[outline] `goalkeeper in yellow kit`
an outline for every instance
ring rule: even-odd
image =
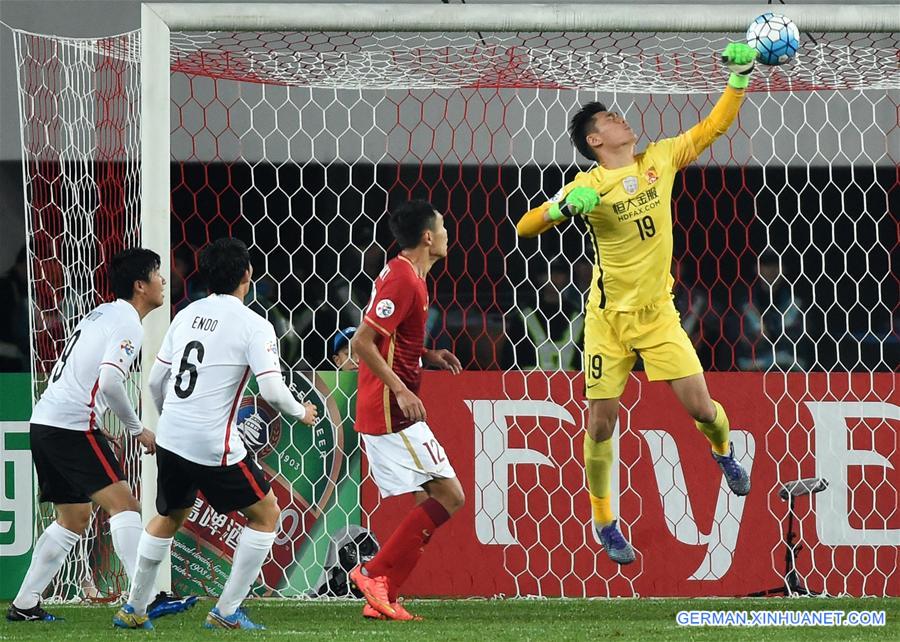
[[[679,400],[710,443],[713,455],[734,494],[745,495],[750,491],[749,475],[736,459],[729,438],[729,423],[724,408],[710,397],[698,357],[673,305],[671,268],[673,247],[671,196],[676,172],[691,162],[731,125],[739,110],[758,52],[745,44],[730,43],[722,54],[731,72],[727,88],[707,118],[683,134],[651,144],[641,154],[635,154],[635,135],[623,118],[596,101],[583,106],[572,118],[569,131],[573,144],[583,156],[599,164],[591,171],[579,173],[554,199],[526,213],[516,226],[519,236],[533,237],[576,215],[585,218],[596,258],[586,313],[584,363],[586,396],[589,400],[589,421],[584,437],[584,459],[592,508],[595,537],[613,561],[625,565],[635,560],[634,548],[624,539],[611,509],[610,482],[614,456],[611,439],[618,414],[619,400],[638,353],[642,356],[649,381],[667,381]]]

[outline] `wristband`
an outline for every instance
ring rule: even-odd
[[[743,74],[731,73],[728,81],[728,85],[733,88],[738,89],[745,89],[749,84],[750,79],[749,74]]]
[[[560,207],[559,203],[552,203],[548,209],[548,215],[551,221],[557,221],[570,218],[572,215],[567,203],[564,207],[564,209]]]

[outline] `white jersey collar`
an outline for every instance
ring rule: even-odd
[[[140,316],[136,308],[127,300],[119,298],[112,302],[112,305],[118,306],[123,308],[129,310],[131,315],[133,315],[135,321],[137,321],[140,325],[141,320]]]
[[[231,294],[220,294],[212,293],[207,298],[225,302],[237,304],[244,307],[244,303],[242,300]]]

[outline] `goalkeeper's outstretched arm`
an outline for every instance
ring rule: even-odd
[[[537,236],[550,229],[561,222],[564,219],[556,220],[549,219],[549,204],[545,203],[526,212],[518,222],[516,227],[518,236],[529,238]]]
[[[736,118],[744,97],[745,89],[749,83],[749,75],[753,69],[758,52],[754,48],[742,43],[730,43],[721,54],[731,72],[726,89],[708,116],[686,132],[692,148],[692,153],[685,154],[682,158],[677,159],[677,166],[682,167],[691,162],[720,136],[728,130]]]

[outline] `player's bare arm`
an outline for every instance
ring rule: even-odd
[[[421,400],[411,391],[407,387],[390,367],[381,355],[375,343],[378,333],[375,329],[368,325],[365,320],[359,327],[351,340],[351,349],[393,393],[397,400],[399,407],[407,419],[415,421],[424,421],[426,417],[425,407]]]
[[[315,405],[305,400],[302,404],[304,408],[305,412],[304,417],[300,420],[305,424],[311,426],[316,422],[317,418],[317,409]]]
[[[449,370],[455,375],[463,371],[461,363],[455,355],[448,350],[443,349],[437,350],[426,350],[423,352],[422,359],[425,364],[443,370]]]
[[[136,437],[136,440],[143,446],[145,454],[155,454],[156,450],[156,446],[155,433],[148,429],[144,429],[141,434]]]

